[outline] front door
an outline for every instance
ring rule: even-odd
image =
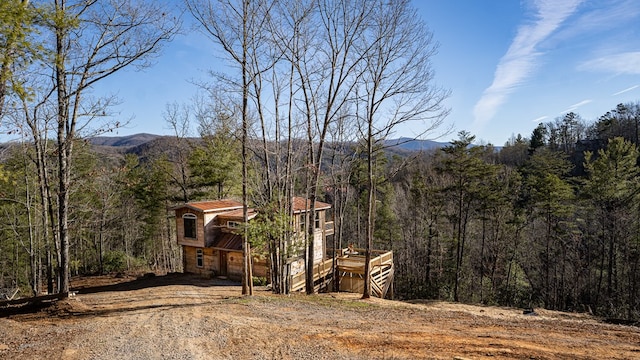
[[[225,251],[219,251],[220,257],[220,264],[219,275],[222,276],[227,276],[227,257],[228,253]]]

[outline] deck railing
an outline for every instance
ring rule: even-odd
[[[331,272],[332,268],[332,259],[326,259],[314,265],[313,272],[313,278],[314,282],[324,277]],[[306,284],[306,277],[304,271],[291,277],[290,285],[290,291],[295,292],[304,289]]]
[[[340,290],[351,292],[362,292],[364,288],[364,272],[365,262],[364,249],[343,249],[338,252],[342,255],[338,257],[338,269],[340,276]],[[393,280],[394,271],[393,260],[393,251],[388,251],[372,250],[372,258],[370,262],[371,287],[372,295],[382,298],[385,298],[391,287]]]
[[[337,251],[337,268],[339,276],[340,286],[340,291],[355,292],[362,292],[364,285],[364,272],[365,262],[364,249],[342,249]],[[371,277],[371,287],[372,295],[378,297],[385,298],[391,288],[394,276],[393,255],[393,251],[387,251],[373,250],[370,263]],[[321,279],[327,280],[328,276],[332,270],[332,257],[314,265],[313,272],[314,283]],[[306,282],[305,273],[302,272],[291,277],[290,285],[290,292],[304,290]],[[319,286],[315,286],[317,291]]]

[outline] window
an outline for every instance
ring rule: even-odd
[[[303,213],[299,215],[300,221],[300,231],[302,232],[306,231],[306,213]]]
[[[196,239],[196,216],[193,214],[185,214],[186,215],[183,215],[184,233],[184,238]]]
[[[320,213],[321,212],[317,211],[315,213],[315,229],[319,229],[320,227],[321,221],[320,217]]]
[[[197,249],[196,252],[196,265],[197,267],[202,268],[203,266],[203,249]]]
[[[227,221],[227,227],[230,228],[238,228],[240,225],[240,223],[236,221]]]

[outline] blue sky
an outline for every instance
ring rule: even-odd
[[[527,138],[539,122],[551,121],[572,110],[590,123],[620,103],[640,101],[640,2],[633,0],[415,0],[414,4],[440,44],[439,52],[433,59],[436,84],[452,91],[452,95],[445,103],[452,110],[446,122],[455,126],[455,132],[440,140],[451,140],[459,130],[468,130],[481,142],[503,145],[512,135],[521,134]],[[116,109],[122,118],[133,117],[128,127],[117,131],[119,136],[142,132],[158,134],[171,133],[162,117],[166,104],[171,102],[188,103],[198,90],[190,81],[207,78],[207,71],[220,66],[219,54],[213,44],[197,32],[190,31],[167,46],[153,67],[141,72],[127,71],[103,82],[97,91],[116,92],[123,102]],[[412,136],[411,131],[399,129],[395,136]]]

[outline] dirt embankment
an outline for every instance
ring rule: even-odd
[[[438,302],[414,304],[377,299],[361,300],[357,294],[338,294],[275,296],[262,289],[253,297],[241,297],[239,287],[221,280],[204,280],[189,276],[176,274],[141,279],[104,277],[77,279],[71,284],[78,290],[77,296],[36,309],[0,309],[0,359],[640,359],[640,328],[605,324],[590,316],[537,310],[537,316],[523,315],[520,309],[484,307]]]

